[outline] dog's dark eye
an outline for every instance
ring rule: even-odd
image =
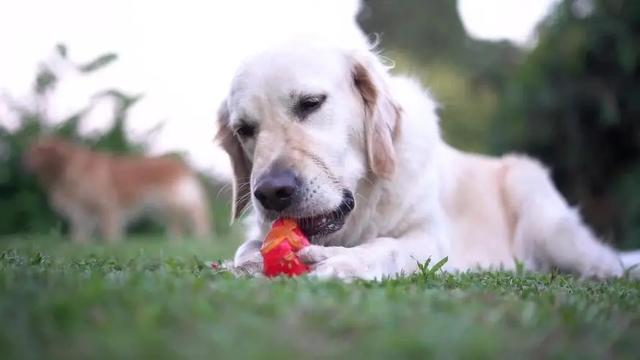
[[[256,130],[256,126],[247,124],[243,124],[241,125],[235,129],[235,132],[239,137],[244,138],[250,138],[254,136],[255,136]]]
[[[320,108],[326,99],[327,95],[315,95],[313,96],[305,96],[301,98],[298,102],[295,107],[295,112],[299,117],[303,118]]]

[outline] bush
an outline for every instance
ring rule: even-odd
[[[53,126],[41,110],[46,108],[47,97],[55,88],[59,80],[58,75],[49,67],[43,64],[35,77],[32,94],[31,107],[11,105],[18,116],[18,126],[10,129],[6,121],[0,120],[0,220],[0,235],[31,232],[41,233],[64,231],[65,225],[50,208],[45,194],[34,178],[24,170],[22,158],[23,154],[33,140],[44,134],[61,136],[86,145],[94,149],[119,154],[144,154],[148,148],[151,131],[140,141],[132,141],[125,130],[129,111],[141,98],[140,94],[134,96],[112,89],[100,92],[93,97],[97,100],[110,99],[115,102],[112,124],[106,131],[83,135],[78,131],[84,117],[91,109],[91,105]],[[106,66],[117,58],[114,54],[105,54],[86,64],[76,65],[79,72],[90,74]],[[225,202],[215,201],[213,208],[217,225],[224,224],[229,217]],[[147,219],[132,225],[134,232],[151,232],[159,230],[158,225]],[[203,180],[209,188],[216,192],[221,185],[215,183],[203,175]],[[66,47],[57,46],[57,55],[68,61]]]
[[[500,114],[493,128],[493,148],[497,151],[517,149],[540,157],[552,167],[554,179],[564,194],[575,204],[579,204],[588,221],[603,235],[624,246],[640,246],[640,210],[636,200],[640,194],[636,187],[640,182],[640,86],[640,3],[632,1],[614,1],[602,0],[586,1],[568,0],[559,4],[555,12],[541,26],[539,43],[509,83],[501,98]]]

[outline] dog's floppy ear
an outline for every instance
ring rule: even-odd
[[[238,139],[237,139],[229,125],[229,112],[225,100],[220,107],[218,113],[218,131],[215,137],[215,141],[219,143],[228,154],[230,158],[233,172],[231,222],[238,218],[249,203],[250,199],[250,180],[251,164],[244,151]]]
[[[365,117],[364,121],[365,137],[368,161],[370,169],[375,175],[385,178],[390,178],[395,170],[396,156],[393,142],[398,135],[401,109],[394,101],[390,95],[387,85],[384,81],[384,75],[382,67],[371,54],[367,56],[354,57],[352,72],[353,81],[356,89],[361,96],[364,106]]]

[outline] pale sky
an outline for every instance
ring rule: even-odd
[[[458,10],[468,33],[475,37],[483,39],[498,40],[504,39],[513,41],[522,46],[531,45],[535,40],[533,31],[538,22],[547,14],[552,6],[560,0],[458,0]]]
[[[51,98],[50,116],[54,121],[62,119],[88,103],[91,96],[99,90],[114,87],[132,93],[144,93],[146,97],[130,111],[129,131],[138,135],[164,121],[164,126],[153,143],[153,153],[174,150],[186,151],[192,164],[200,169],[227,176],[229,172],[227,156],[212,143],[217,108],[224,96],[236,66],[248,54],[266,46],[271,42],[302,31],[312,33],[317,31],[338,37],[345,41],[360,36],[354,19],[358,6],[357,0],[273,0],[269,1],[253,0],[203,1],[188,0],[142,1],[118,0],[22,0],[5,2],[0,13],[0,48],[4,49],[0,61],[0,95],[7,94],[22,100],[29,92],[38,63],[44,60],[63,74],[62,82]],[[524,45],[533,42],[533,28],[556,0],[459,0],[459,9],[466,29],[473,36],[484,39],[509,39]],[[119,60],[106,68],[87,77],[80,76],[53,55],[53,46],[60,42],[67,45],[71,59],[84,62],[108,50],[118,53]],[[85,131],[105,128],[112,106],[105,102],[93,111],[86,121]],[[8,110],[0,103],[0,121],[10,120]]]

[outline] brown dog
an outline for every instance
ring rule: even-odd
[[[169,234],[173,237],[180,236],[185,228],[189,228],[197,236],[202,238],[208,235],[210,230],[208,206],[204,189],[193,172],[181,161],[167,156],[163,157],[119,156],[95,151],[59,138],[51,137],[42,137],[33,143],[25,154],[24,160],[27,169],[35,174],[47,193],[51,204],[58,213],[70,222],[72,239],[79,241],[86,240],[92,233],[96,225],[104,238],[110,240],[121,239],[127,221],[138,215],[146,214],[149,209],[155,214],[160,215],[167,221]]]

